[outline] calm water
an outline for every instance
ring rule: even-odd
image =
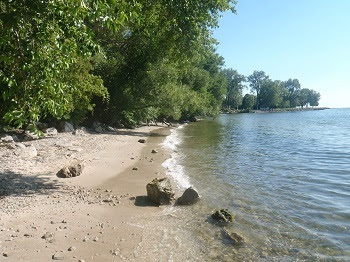
[[[180,218],[182,231],[189,235],[190,247],[207,261],[350,261],[350,109],[333,109],[321,111],[285,113],[222,115],[214,120],[207,120],[184,126],[173,131],[163,145],[172,150],[172,158],[165,162],[169,174],[175,177],[181,187],[192,185],[199,190],[203,200],[193,207],[175,208],[173,217]],[[228,208],[237,215],[235,222],[228,226],[229,230],[239,233],[245,238],[246,244],[241,247],[234,247],[222,238],[219,227],[210,223],[208,216],[215,208]]]

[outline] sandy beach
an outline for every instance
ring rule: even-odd
[[[18,152],[17,143],[2,144],[0,148],[0,194],[0,261],[49,261],[53,260],[74,261],[159,261],[163,258],[157,254],[158,247],[154,246],[154,251],[146,237],[152,234],[152,226],[145,226],[152,218],[172,207],[157,207],[146,199],[146,184],[156,177],[165,177],[165,171],[161,165],[169,156],[161,147],[161,143],[170,132],[170,128],[145,126],[134,130],[119,130],[113,133],[103,134],[86,133],[80,136],[69,133],[60,133],[56,136],[21,143],[27,147],[32,146],[36,148],[37,156],[22,157]],[[75,160],[83,160],[85,167],[81,176],[63,179],[55,176],[62,167]],[[138,143],[141,138],[146,139],[146,143]],[[151,153],[152,149],[156,149],[159,153]],[[161,238],[158,244],[165,244]]]

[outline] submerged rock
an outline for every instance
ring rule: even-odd
[[[199,195],[197,191],[194,188],[190,187],[185,190],[182,196],[178,198],[177,203],[177,204],[182,205],[188,205],[193,204],[199,200]]]
[[[241,245],[245,242],[243,237],[238,234],[234,232],[229,232],[228,230],[224,229],[222,229],[221,232],[222,236],[226,239],[230,241],[233,245]]]
[[[84,161],[76,161],[72,163],[71,164],[64,167],[56,174],[58,176],[56,177],[64,178],[68,178],[75,177],[81,175],[82,172],[84,167],[83,162]]]
[[[171,186],[170,181],[168,178],[162,178],[160,179],[156,178],[149,183],[148,183],[146,187],[147,191],[147,195],[152,201],[153,202],[159,205],[167,204],[171,204],[172,200],[174,200],[174,196],[175,194]]]
[[[232,222],[234,218],[234,215],[227,209],[222,209],[214,212],[211,216],[214,219],[220,221],[218,222],[223,222],[227,223],[228,222]]]

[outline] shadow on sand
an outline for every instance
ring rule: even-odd
[[[52,193],[57,192],[57,190],[61,188],[62,184],[49,178],[42,175],[34,176],[28,176],[11,172],[10,171],[6,172],[0,172],[0,199],[9,196],[27,196],[35,194],[44,194],[48,195]]]
[[[135,206],[146,207],[151,206],[156,207],[160,206],[154,203],[145,195],[143,196],[137,196],[135,199],[135,203],[134,201]]]

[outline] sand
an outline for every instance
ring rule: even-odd
[[[0,144],[0,261],[50,261],[54,260],[77,261],[162,261],[161,257],[157,255],[157,249],[151,251],[145,236],[152,235],[152,225],[145,226],[151,218],[165,213],[170,207],[158,207],[149,202],[146,197],[146,184],[156,177],[165,177],[165,171],[160,164],[170,156],[162,149],[160,144],[169,132],[170,128],[145,126],[134,130],[121,130],[107,134],[86,134],[82,136],[76,136],[69,133],[60,134],[52,138],[47,138],[21,143],[27,146],[33,145],[39,154],[33,157],[19,157],[17,144]],[[56,174],[59,169],[75,160],[83,160],[85,167],[81,176],[67,179],[56,178]],[[147,139],[145,144],[137,142],[141,138]],[[158,154],[151,153],[152,149],[158,149]],[[166,254],[163,260],[167,260]]]

